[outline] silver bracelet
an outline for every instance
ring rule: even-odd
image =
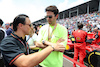
[[[49,45],[53,48],[53,52],[55,49],[53,45]]]

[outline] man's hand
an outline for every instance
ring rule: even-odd
[[[41,42],[37,42],[35,43],[36,47],[43,48],[47,47],[47,45],[43,45]]]
[[[45,45],[49,46],[52,46],[54,50],[55,51],[64,52],[65,51],[65,47],[61,42],[65,41],[65,39],[60,38],[56,43],[52,43],[48,41],[45,41],[45,44],[42,46],[47,46]]]
[[[59,39],[56,44],[57,44],[57,49],[54,51],[64,52],[65,50],[65,48],[63,44],[60,43],[66,40],[61,38],[63,37],[60,38]]]
[[[51,45],[54,47],[54,51],[64,52],[65,50],[65,46],[61,45],[63,44],[58,43],[58,44]]]
[[[64,39],[62,39],[62,36],[57,42],[57,43],[61,43],[62,42],[66,40]]]

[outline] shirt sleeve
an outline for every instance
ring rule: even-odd
[[[37,37],[36,41],[41,42],[43,38],[42,34],[43,32],[42,33],[42,28],[40,28],[39,33]]]
[[[10,31],[7,29],[6,32],[8,36],[10,32]]]
[[[32,39],[34,39],[35,42],[37,38],[37,34],[35,32],[34,35],[33,34]]]
[[[34,45],[34,41],[31,37],[28,41],[29,46],[33,46]]]
[[[14,41],[7,42],[7,40],[3,40],[1,43],[1,47],[0,48],[4,58],[7,63],[9,63],[9,65],[13,64],[14,61],[19,57],[25,53],[14,43]]]

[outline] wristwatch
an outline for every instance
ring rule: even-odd
[[[45,44],[45,40],[42,40],[42,43]]]
[[[53,48],[53,52],[55,49],[53,45],[49,45]]]

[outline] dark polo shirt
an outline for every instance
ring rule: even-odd
[[[13,63],[17,58],[24,54],[28,55],[27,54],[27,50],[30,50],[27,48],[29,48],[27,44],[25,42],[27,41],[24,40],[20,37],[19,37],[13,33],[12,32],[13,36],[11,35],[8,36],[2,40],[0,48],[3,55],[4,60],[6,67],[16,67]],[[22,42],[23,42],[23,43],[22,44]],[[24,45],[23,46],[23,44],[24,44]]]

